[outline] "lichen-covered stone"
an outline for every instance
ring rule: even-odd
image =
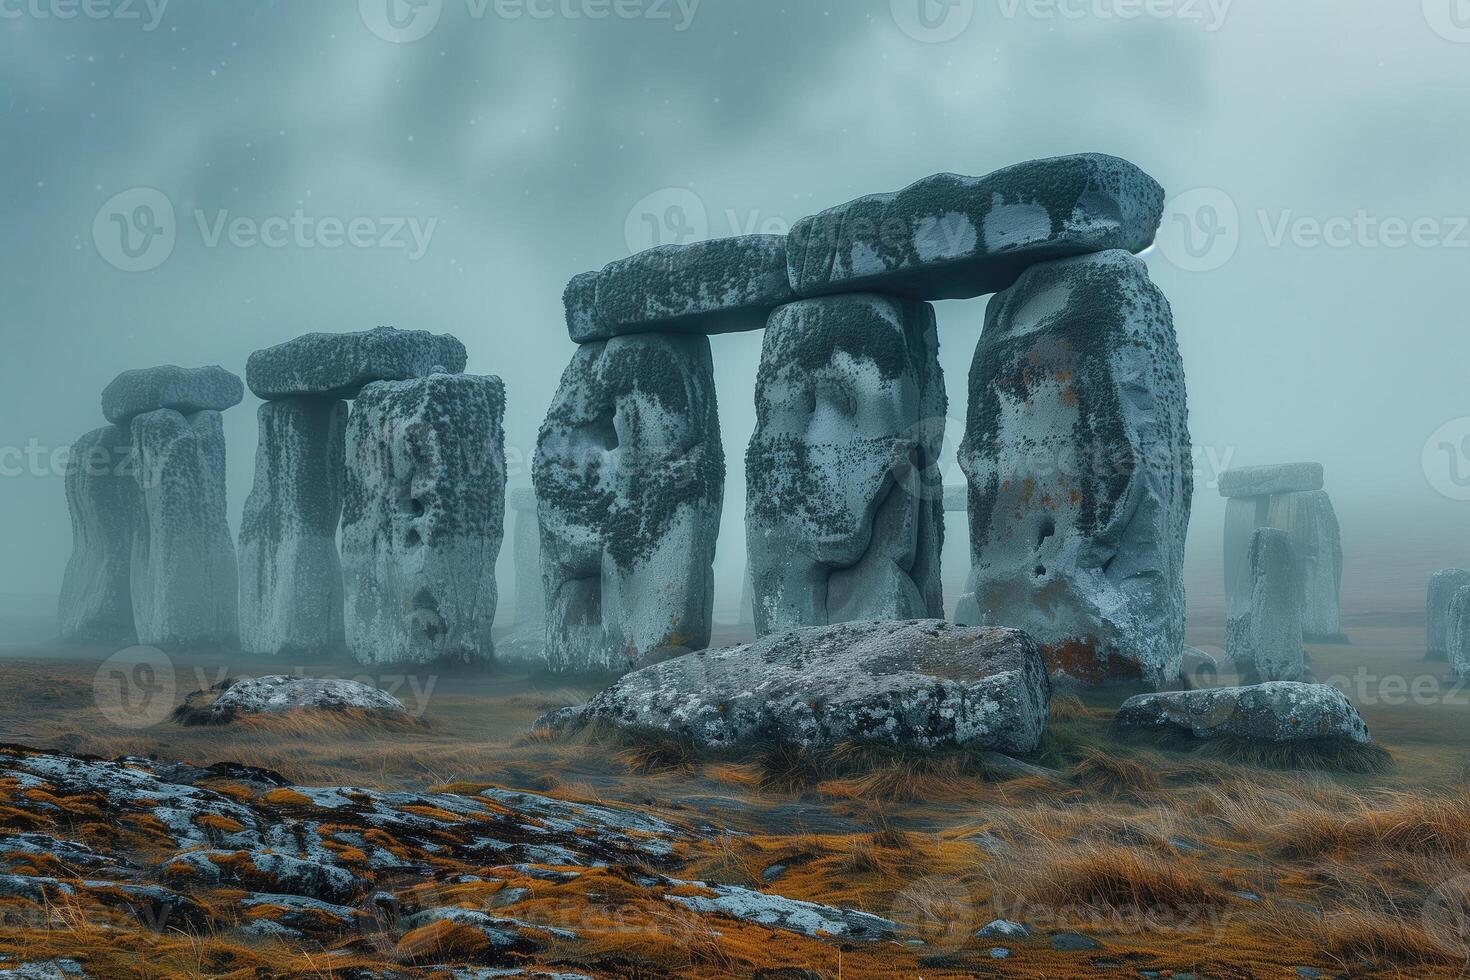
[[[1302,568],[1288,532],[1273,528],[1258,528],[1253,535],[1249,556],[1252,580],[1251,598],[1247,614],[1227,621],[1227,652],[1237,665],[1263,681],[1298,681],[1306,674],[1306,662],[1302,630]]]
[[[1452,676],[1458,678],[1470,678],[1470,583],[1458,589],[1451,600],[1446,618],[1446,648]]]
[[[1221,496],[1228,498],[1271,496],[1277,494],[1317,491],[1324,489],[1324,466],[1316,463],[1294,463],[1236,468],[1222,473],[1217,480]]]
[[[641,334],[581,346],[569,364],[540,433],[533,473],[538,501],[547,627],[545,652],[552,670],[631,669],[657,651],[695,650],[708,644],[713,596],[713,559],[723,497],[724,466],[708,338],[693,335]]]
[[[408,711],[397,698],[375,687],[353,680],[272,675],[255,678],[229,678],[206,690],[192,692],[174,714],[175,719],[190,724],[226,724],[240,717],[263,715],[280,715],[297,711],[357,712],[394,717],[407,717]]]
[[[1035,637],[1054,675],[1085,683],[1136,681],[1159,685],[1178,678],[1186,611],[1181,567],[1194,487],[1185,382],[1169,305],[1139,259],[1119,250],[1035,266],[1009,290],[991,300],[970,375],[968,420],[958,459],[969,483],[972,573],[955,618],[962,623],[1020,627]]]
[[[1197,739],[1235,738],[1268,743],[1288,743],[1324,740],[1339,740],[1362,744],[1371,742],[1370,732],[1358,712],[1344,694],[1332,686],[1278,681],[1243,687],[1141,695],[1128,700],[1115,715],[1114,728],[1126,733],[1186,734]]]
[[[763,329],[771,309],[796,298],[787,280],[786,239],[778,235],[749,235],[678,245],[659,246],[607,265],[600,273],[574,277],[565,294],[569,332],[575,342],[586,343],[622,335],[651,332],[717,334]]]
[[[108,426],[86,434],[73,446],[64,477],[73,533],[73,550],[63,578],[58,610],[60,632],[63,639],[125,646],[136,641],[130,583],[133,541],[140,517],[139,485],[134,475],[131,433],[127,427]]]
[[[312,333],[252,354],[247,363],[246,380],[253,394],[267,400],[305,396],[339,399],[354,399],[365,385],[380,381],[398,381],[425,377],[434,372],[459,375],[466,368],[467,354],[463,344],[454,336],[382,326],[366,331],[342,333]]]
[[[1320,490],[1283,492],[1268,496],[1238,496],[1227,499],[1224,548],[1227,619],[1239,619],[1248,614],[1253,590],[1249,553],[1255,530],[1263,526],[1287,531],[1300,567],[1303,586],[1302,622],[1304,639],[1322,642],[1341,641],[1340,590],[1343,561],[1340,526],[1328,493]]]
[[[866,293],[793,302],[774,311],[766,332],[756,387],[757,424],[747,452],[747,533],[757,634],[860,620],[938,618],[944,615],[939,565],[943,534],[943,488],[938,468],[947,408],[933,310],[928,304]]]
[[[140,523],[132,545],[131,596],[138,643],[157,646],[196,647],[235,643],[238,631],[238,587],[236,555],[227,520],[226,487],[226,448],[220,412],[203,410],[187,417],[169,408],[136,416],[131,423],[131,439],[137,450],[136,474],[141,494]]]
[[[328,399],[297,398],[266,402],[258,410],[259,433],[254,484],[244,508],[239,539],[240,583],[240,640],[243,651],[260,654],[319,654],[344,649],[344,596],[337,540],[344,476],[347,402]]]
[[[1451,602],[1460,589],[1470,585],[1470,570],[1455,568],[1441,570],[1434,573],[1429,580],[1426,608],[1427,638],[1427,651],[1428,659],[1441,661],[1446,660],[1449,647],[1449,615]]]
[[[978,178],[939,173],[896,193],[867,196],[798,222],[788,238],[789,279],[797,294],[803,297],[868,290],[924,300],[972,298],[1008,288],[1032,265],[1075,255],[1117,249],[1138,252],[1151,245],[1163,213],[1164,189],[1136,166],[1118,158],[1099,154],[1085,154],[1025,162]]]
[[[759,740],[779,739],[810,746],[829,746],[849,740],[928,748],[956,745],[1016,754],[1034,752],[1045,729],[1051,692],[1046,670],[1031,639],[1017,630],[966,629],[936,620],[852,623],[775,634],[749,644],[698,653],[657,664],[627,675],[585,705],[544,719],[543,724],[562,728],[596,721],[670,731],[701,746],[726,748]]]
[[[185,416],[206,410],[223,411],[241,403],[244,391],[240,378],[220,367],[183,368],[171,365],[124,371],[104,389],[101,400],[104,417],[114,425],[125,425],[137,415],[169,408]]]
[[[506,392],[499,377],[436,374],[423,379],[372,383],[361,390],[353,407],[346,435],[347,472],[342,520],[342,561],[347,599],[345,621],[348,646],[360,663],[481,663],[493,659],[492,627],[497,603],[495,564],[503,538],[505,469],[503,419]]]

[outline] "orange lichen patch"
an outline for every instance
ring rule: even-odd
[[[248,787],[234,782],[223,781],[221,782],[208,782],[208,788],[238,802],[246,802],[255,797],[255,791]]]
[[[455,824],[467,822],[468,818],[464,816],[447,810],[425,805],[406,805],[398,808],[399,812],[441,822]]]
[[[193,822],[199,827],[224,833],[237,833],[244,830],[244,826],[236,820],[222,815],[205,813],[198,815]]]
[[[36,830],[50,825],[50,821],[34,813],[8,806],[0,805],[0,827],[13,830]]]
[[[1103,653],[1090,641],[1073,639],[1060,644],[1042,645],[1041,652],[1049,671],[1061,670],[1068,676],[1086,684],[1095,685],[1110,683],[1142,681],[1143,675],[1141,665],[1135,660],[1117,652]]]
[[[285,787],[270,790],[261,797],[261,801],[267,806],[282,807],[307,807],[313,805],[311,800],[304,795],[291,789]]]
[[[476,959],[494,952],[494,945],[481,929],[448,921],[438,921],[408,932],[398,940],[396,950],[399,955],[411,961],[419,960]]]

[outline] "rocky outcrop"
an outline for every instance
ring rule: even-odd
[[[155,646],[186,647],[233,644],[238,634],[238,590],[236,556],[226,514],[226,448],[220,412],[203,410],[187,417],[169,408],[136,416],[131,422],[131,438],[137,452],[136,473],[140,493],[139,524],[133,542],[130,575],[133,616],[138,643]]]
[[[1307,671],[1302,629],[1302,568],[1288,533],[1275,528],[1259,528],[1254,533],[1249,554],[1252,579],[1251,601],[1247,613],[1227,622],[1227,653],[1239,669],[1262,681],[1300,681]]]
[[[790,283],[800,297],[870,291],[924,300],[972,298],[1007,289],[1030,267],[1069,256],[1120,249],[1138,253],[1152,243],[1163,213],[1164,190],[1149,176],[1127,161],[1097,153],[1025,162],[976,179],[946,173],[926,178],[897,193],[867,196],[797,222],[787,244]]]
[[[334,399],[354,399],[365,385],[379,381],[398,381],[425,377],[432,373],[460,374],[466,368],[467,356],[464,346],[456,337],[382,326],[372,330],[352,333],[312,333],[252,354],[247,363],[247,383],[254,394],[265,400],[312,396]]]
[[[1034,636],[1054,675],[1086,683],[1133,680],[1159,685],[1179,676],[1184,626],[1183,554],[1194,486],[1184,376],[1169,304],[1148,277],[1144,264],[1124,251],[1112,251],[1033,266],[1010,290],[991,299],[970,376],[967,429],[958,457],[969,483],[972,565],[968,594],[962,597],[956,617],[961,623],[1019,627]]]
[[[861,620],[935,618],[944,616],[939,563],[943,537],[943,488],[938,469],[947,405],[933,311],[927,304],[866,294],[797,301],[775,311],[765,335],[756,389],[757,424],[747,452],[747,540],[752,579],[754,616],[758,634]]]
[[[831,746],[847,740],[929,748],[956,745],[1022,755],[1036,749],[1046,725],[1050,695],[1046,670],[1031,639],[1017,630],[965,629],[935,620],[922,621],[853,623],[781,633],[745,645],[694,654],[631,672],[583,706],[548,716],[544,725],[561,728],[600,722],[668,731],[706,747],[727,748],[758,740],[781,740],[803,745]]]
[[[240,584],[240,640],[243,651],[260,654],[320,654],[344,649],[343,605],[344,597],[337,534],[341,514],[348,407],[344,401],[302,398],[267,402],[258,409],[259,432],[254,485],[244,507],[239,540]]]
[[[182,415],[191,415],[203,411],[222,412],[240,403],[243,398],[243,387],[238,377],[220,367],[185,368],[168,365],[125,371],[104,389],[101,400],[104,418],[116,425],[125,425],[138,415],[165,409],[172,410]]]
[[[61,635],[65,640],[126,646],[136,641],[130,583],[133,541],[140,517],[139,486],[134,474],[131,432],[127,427],[108,426],[86,434],[73,446],[65,474],[67,500],[73,532],[73,550],[63,579],[58,612]]]
[[[1114,728],[1125,734],[1183,734],[1198,739],[1236,738],[1269,743],[1282,743],[1335,740],[1364,744],[1372,742],[1366,724],[1346,696],[1332,686],[1289,682],[1271,682],[1255,686],[1143,695],[1128,700],[1115,716]]]
[[[222,725],[242,717],[283,715],[299,711],[319,711],[349,713],[395,719],[407,718],[408,711],[397,698],[375,687],[353,680],[272,675],[258,678],[229,678],[205,690],[192,692],[174,712],[174,720],[189,725],[209,724]]]
[[[496,377],[438,374],[427,378],[370,384],[362,390],[352,409],[346,436],[347,473],[342,520],[342,562],[347,599],[345,625],[348,645],[359,663],[481,663],[493,659],[492,627],[497,605],[495,566],[503,535],[505,468],[503,422],[505,395],[503,383]]]
[[[1234,468],[1219,475],[1218,484],[1221,495],[1227,498],[1267,497],[1279,494],[1319,491],[1323,489],[1325,478],[1324,469],[1320,463],[1296,463]]]
[[[1430,660],[1446,660],[1449,647],[1450,625],[1450,604],[1460,589],[1470,585],[1470,570],[1454,568],[1437,571],[1430,577],[1426,609],[1427,635],[1427,655]]]
[[[724,466],[708,338],[688,335],[639,334],[581,346],[566,370],[539,435],[534,471],[539,516],[546,616],[546,654],[549,667],[560,672],[633,669],[653,654],[701,648],[709,642],[713,596],[713,559],[723,496]]]

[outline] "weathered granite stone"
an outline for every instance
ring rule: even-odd
[[[1434,572],[1429,581],[1426,609],[1428,659],[1442,661],[1447,659],[1449,632],[1449,617],[1450,605],[1457,592],[1462,588],[1470,585],[1470,570],[1455,568]]]
[[[724,467],[708,338],[693,335],[641,334],[581,346],[568,367],[540,433],[534,471],[539,513],[547,624],[547,662],[556,672],[635,668],[652,654],[702,648],[709,642],[713,596],[713,559],[723,497]]]
[[[725,748],[757,740],[782,739],[805,745],[829,746],[846,741],[867,741],[928,748],[956,745],[1016,754],[1034,752],[1046,727],[1051,685],[1034,643],[1021,631],[960,628],[937,620],[901,622],[863,622],[785,632],[743,645],[689,655],[628,674],[582,707],[550,715],[539,724],[564,727],[595,721],[670,731],[703,746]]]
[[[494,567],[503,538],[505,467],[503,421],[506,389],[498,377],[437,374],[422,379],[376,382],[363,388],[353,406],[346,437],[347,470],[342,521],[342,562],[347,599],[345,621],[348,645],[359,663],[482,663],[493,659],[492,627],[498,598]]]
[[[63,579],[59,604],[59,626],[63,639],[126,646],[136,641],[130,585],[133,540],[139,520],[139,487],[133,473],[131,434],[128,428],[111,425],[86,434],[73,446],[64,477],[73,533],[73,551]]]
[[[101,400],[104,417],[113,424],[124,425],[138,415],[163,409],[171,409],[183,415],[190,415],[204,410],[224,411],[240,403],[243,398],[243,387],[238,377],[218,366],[189,368],[167,365],[123,372],[104,389]]]
[[[267,400],[304,396],[351,400],[370,382],[418,379],[434,373],[458,374],[464,370],[468,359],[463,344],[453,336],[381,326],[369,331],[342,333],[310,333],[273,347],[252,353],[247,363],[246,381],[254,395]]]
[[[757,425],[747,452],[747,537],[757,634],[861,620],[940,618],[944,615],[939,563],[943,537],[943,487],[938,469],[946,406],[933,309],[926,304],[866,293],[793,302],[773,312],[765,337],[756,388]]]
[[[1249,558],[1252,577],[1251,601],[1247,613],[1227,622],[1227,652],[1238,668],[1246,670],[1261,681],[1296,681],[1302,679],[1306,671],[1305,651],[1303,647],[1301,618],[1303,595],[1301,566],[1288,532],[1273,528],[1259,528],[1254,532]]]
[[[1248,619],[1254,584],[1250,560],[1250,549],[1257,528],[1269,527],[1271,497],[1236,497],[1226,501],[1225,529],[1223,555],[1227,624]]]
[[[1224,549],[1227,619],[1238,619],[1248,614],[1254,583],[1248,558],[1255,529],[1266,527],[1281,529],[1289,533],[1303,579],[1303,638],[1320,642],[1341,641],[1340,610],[1340,586],[1343,562],[1340,527],[1330,499],[1325,490],[1284,492],[1269,496],[1237,496],[1227,500]]]
[[[788,239],[789,279],[797,294],[803,297],[868,290],[925,300],[972,298],[1008,288],[1032,265],[1075,255],[1117,249],[1138,252],[1151,245],[1163,214],[1164,192],[1158,183],[1128,161],[1100,154],[1083,154],[1025,162],[976,179],[947,173],[928,177],[897,193],[867,196],[798,222]]]
[[[1447,654],[1452,676],[1458,678],[1470,678],[1470,583],[1456,591],[1450,603],[1446,620],[1446,637]]]
[[[295,711],[359,712],[392,717],[406,717],[408,713],[401,701],[380,689],[358,681],[340,679],[273,675],[254,678],[228,678],[206,690],[192,692],[174,712],[174,720],[187,724],[226,724],[241,716],[280,715]]]
[[[539,523],[536,498],[531,488],[520,488],[509,494],[510,509],[514,512],[513,549],[513,563],[515,578],[515,618],[512,632],[497,642],[496,654],[499,662],[545,663],[545,593],[541,572]]]
[[[565,293],[569,331],[574,342],[586,343],[622,335],[655,332],[711,334],[761,330],[771,309],[796,298],[787,280],[786,237],[777,235],[749,235],[678,245],[660,246],[609,264],[599,273],[575,277]]]
[[[1220,474],[1218,481],[1220,494],[1225,498],[1269,496],[1279,494],[1322,490],[1324,485],[1324,469],[1320,463],[1297,463],[1246,467],[1233,469]]]
[[[1272,743],[1337,740],[1366,744],[1372,740],[1360,714],[1343,693],[1332,686],[1279,681],[1244,687],[1141,695],[1128,700],[1115,715],[1114,727],[1122,732],[1184,734],[1201,740],[1229,737]]]
[[[967,428],[958,459],[969,483],[972,573],[955,618],[961,623],[1020,627],[1035,637],[1054,675],[1085,683],[1132,680],[1161,685],[1179,676],[1184,627],[1183,555],[1192,499],[1193,477],[1184,374],[1168,302],[1150,281],[1142,261],[1120,250],[1035,266],[1011,289],[992,299],[972,367]]]
[[[240,640],[243,651],[260,654],[319,654],[345,649],[343,585],[337,538],[345,473],[345,432],[348,415],[347,402],[328,399],[297,398],[266,402],[258,408],[259,436],[253,489],[245,503],[239,539],[240,579]]]
[[[234,644],[238,633],[238,577],[234,545],[227,522],[226,487],[226,449],[221,416],[218,411],[201,411],[187,417],[169,408],[136,416],[131,423],[131,436],[138,453],[136,473],[141,492],[140,525],[132,543],[131,596],[138,643],[147,645],[179,647]]]

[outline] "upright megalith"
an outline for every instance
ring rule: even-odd
[[[1450,624],[1450,604],[1460,589],[1470,585],[1470,570],[1455,568],[1441,570],[1434,573],[1429,580],[1426,608],[1427,648],[1427,659],[1446,661],[1449,648]]]
[[[1070,256],[1119,249],[1138,253],[1152,243],[1163,213],[1164,191],[1151,177],[1126,160],[1099,154],[1083,154],[1021,163],[980,178],[943,174],[928,177],[899,192],[864,197],[800,221],[792,229],[787,245],[789,279],[797,295],[807,297],[867,290],[925,300],[973,298],[1008,288],[1031,266]]]
[[[709,642],[713,596],[713,560],[723,496],[724,468],[709,342],[704,336],[650,333],[581,345],[566,370],[539,435],[534,467],[546,608],[546,657],[551,669],[563,672],[636,668],[655,655],[702,648]]]
[[[186,416],[203,411],[224,412],[243,400],[243,387],[239,377],[218,366],[191,368],[166,365],[123,372],[104,389],[101,399],[103,415],[112,424],[125,425],[138,415],[162,409],[169,409]]]
[[[1279,529],[1262,527],[1255,530],[1249,552],[1252,581],[1251,600],[1247,613],[1227,620],[1227,652],[1240,671],[1260,681],[1301,681],[1307,671],[1302,629],[1303,589],[1302,566],[1289,533]]]
[[[307,396],[335,399],[354,399],[365,385],[380,381],[410,380],[425,377],[433,372],[455,374],[463,372],[468,358],[463,344],[451,335],[436,335],[423,331],[410,331],[384,326],[371,330],[347,333],[312,333],[252,354],[247,363],[247,381],[252,393],[265,400]]]
[[[505,470],[503,420],[506,393],[500,378],[436,373],[426,378],[371,383],[362,389],[353,406],[346,433],[346,474],[342,520],[342,562],[346,595],[345,632],[351,653],[362,664],[407,663],[476,664],[490,661],[495,653],[491,635],[497,602],[495,564],[503,538]]]
[[[755,623],[758,634],[856,621],[943,618],[939,562],[943,536],[943,488],[938,469],[947,403],[940,365],[934,313],[928,304],[872,294],[854,294],[793,302],[774,311],[766,331],[756,389],[757,424],[747,452],[747,538],[751,567]]]
[[[513,631],[497,643],[497,659],[501,661],[545,663],[545,594],[541,571],[540,532],[534,489],[519,488],[508,495],[510,509],[514,514],[513,541],[513,565],[515,594]]]
[[[240,585],[240,643],[244,651],[259,654],[318,654],[344,649],[343,587],[337,540],[342,504],[348,407],[345,401],[322,398],[293,398],[263,403],[258,410],[259,433],[254,486],[245,504],[239,539]]]
[[[1462,679],[1470,677],[1470,583],[1456,590],[1449,604],[1446,619],[1446,636],[1447,658],[1450,664],[1451,676]]]
[[[127,645],[136,641],[132,606],[130,576],[133,541],[139,518],[139,486],[134,474],[131,432],[128,427],[114,425],[100,428],[83,436],[72,448],[65,472],[66,495],[71,518],[74,544],[61,589],[58,618],[62,637],[67,640]]]
[[[138,643],[155,646],[192,647],[234,643],[238,630],[238,594],[236,556],[226,517],[226,448],[220,411],[206,410],[187,415],[165,408],[134,416],[130,434],[137,453],[136,474],[140,491],[139,525],[133,539],[130,575],[132,604]]]
[[[1054,675],[1086,683],[1128,680],[1161,685],[1179,676],[1185,613],[1182,565],[1193,487],[1184,373],[1168,302],[1150,280],[1143,262],[1120,250],[1035,265],[1010,289],[992,298],[970,375],[967,429],[958,457],[969,483],[972,573],[956,617],[962,624],[1019,627],[1035,637]]]

